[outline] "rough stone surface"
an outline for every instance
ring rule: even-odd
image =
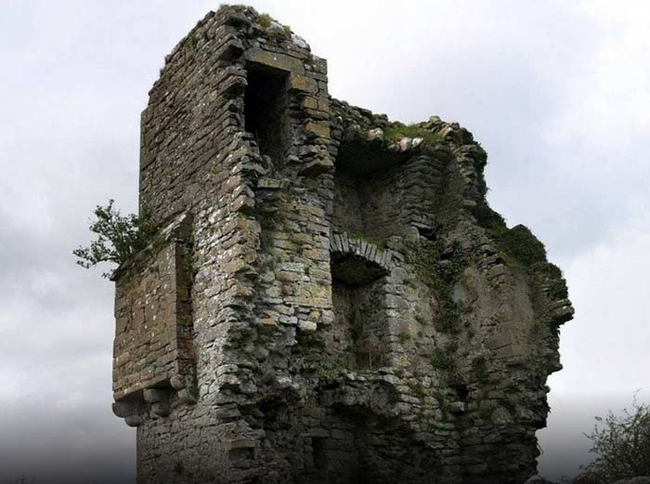
[[[207,15],[170,54],[142,115],[140,197],[163,232],[142,255],[116,273],[115,413],[138,431],[138,483],[524,483],[535,471],[538,452],[535,431],[544,426],[548,412],[546,378],[559,368],[559,326],[574,314],[560,270],[548,262],[542,245],[523,225],[509,230],[501,218],[486,205],[483,172],[487,155],[466,129],[435,117],[400,135],[405,126],[328,96],[326,65],[299,37],[246,7],[224,7]]]

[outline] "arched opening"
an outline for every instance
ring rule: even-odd
[[[334,319],[332,341],[333,350],[339,354],[344,365],[358,370],[375,369],[389,364],[390,357],[388,341],[388,330],[385,276],[388,271],[376,263],[354,253],[339,253],[333,252],[331,261]]]

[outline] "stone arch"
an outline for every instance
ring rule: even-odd
[[[372,369],[389,365],[390,361],[390,352],[386,294],[386,278],[390,273],[390,255],[375,244],[359,239],[355,239],[343,233],[335,235],[331,238],[330,263],[332,275],[332,296],[334,315],[331,346],[343,365],[361,370]]]

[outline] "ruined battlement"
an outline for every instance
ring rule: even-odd
[[[511,228],[487,204],[483,171],[488,156],[466,128],[434,118],[410,127],[331,98],[327,91],[327,65],[290,29],[248,7],[224,7],[207,15],[169,55],[142,114],[140,199],[162,231],[149,248],[116,274],[116,330],[113,379],[114,412],[138,431],[138,483],[491,483],[522,482],[534,472],[538,453],[535,431],[544,426],[548,414],[546,376],[561,368],[558,351],[559,327],[573,316],[561,270],[547,261],[543,245],[523,225]]]

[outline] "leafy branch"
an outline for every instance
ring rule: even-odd
[[[144,206],[139,215],[131,214],[122,217],[119,210],[114,208],[114,200],[110,199],[107,206],[97,206],[93,213],[97,219],[91,222],[89,227],[91,232],[97,235],[97,239],[91,242],[89,247],[80,247],[74,250],[73,254],[78,257],[77,264],[85,268],[90,268],[100,263],[105,262],[115,263],[119,266],[131,259],[136,253],[146,248],[156,234],[156,228],[151,224],[148,212]],[[110,277],[112,273],[103,273],[103,277]]]
[[[597,423],[592,433],[586,436],[594,443],[591,452],[597,454],[596,459],[585,468],[590,474],[602,482],[608,483],[631,477],[650,475],[650,405],[638,403],[635,396],[632,410],[624,410],[623,415],[617,416],[611,413],[605,418],[596,417]]]

